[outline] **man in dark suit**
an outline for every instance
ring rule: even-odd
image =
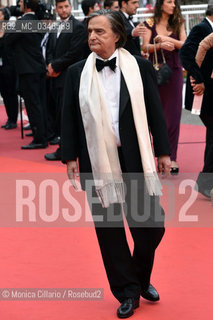
[[[204,159],[204,166],[197,179],[198,191],[210,199],[210,191],[213,185],[213,176],[212,178],[213,170],[213,109],[212,105],[213,101],[213,80],[211,77],[213,66],[213,47],[208,51],[200,68],[198,66],[195,60],[196,53],[200,42],[213,31],[213,4],[209,4],[206,13],[206,18],[199,24],[193,27],[190,33],[180,51],[180,57],[184,68],[188,71],[186,88],[185,105],[186,109],[191,110],[192,108],[194,94],[204,94],[202,104],[200,117],[206,127],[206,145]],[[194,78],[195,83],[191,86],[190,77]]]
[[[53,92],[56,99],[56,115],[57,131],[56,135],[60,137],[61,125],[61,112],[63,97],[63,91],[67,68],[71,65],[83,58],[83,45],[85,41],[86,34],[85,33],[85,29],[82,23],[73,17],[71,14],[72,7],[69,0],[56,0],[56,10],[61,20],[57,33],[51,33],[49,39],[49,43],[47,51],[48,71],[48,76],[52,78],[52,84],[51,84]],[[61,160],[61,151],[60,146],[54,153],[50,153],[45,155],[46,160]],[[70,22],[70,28],[69,32],[62,29],[63,23]]]
[[[119,0],[119,6],[121,11],[120,11],[124,20],[124,23],[127,35],[127,39],[126,43],[124,47],[127,50],[132,54],[141,56],[140,38],[138,37],[143,36],[143,35],[145,31],[145,28],[142,23],[133,23],[132,18],[132,16],[136,14],[137,9],[139,6],[139,0]]]
[[[153,155],[147,145],[151,146],[148,126],[152,129],[155,153],[158,158],[158,166],[160,171],[168,175],[170,168],[170,160],[168,155],[170,151],[166,125],[160,100],[154,70],[150,62],[140,57],[135,58],[121,47],[125,44],[126,36],[123,20],[119,12],[114,11],[101,10],[92,14],[88,23],[88,34],[90,50],[94,52],[86,59],[70,67],[67,72],[62,119],[62,162],[67,164],[67,172],[72,184],[76,189],[75,178],[78,174],[77,159],[79,160],[79,167],[81,174],[81,186],[86,190],[107,275],[112,293],[121,304],[117,311],[118,318],[128,318],[139,305],[139,295],[153,302],[159,300],[159,296],[156,290],[150,283],[155,251],[164,234],[163,211],[160,207],[158,196],[147,195],[147,199],[151,206],[150,215],[146,222],[135,222],[133,216],[138,214],[142,216],[148,213],[149,209],[144,210],[145,201],[143,202],[145,187],[140,173],[147,171],[145,161],[146,155],[150,154],[153,162]],[[139,193],[138,201],[131,203],[131,190],[127,189],[127,203],[125,214],[133,237],[135,246],[132,257],[126,240],[120,204],[124,202],[122,190],[123,181],[119,174],[120,170],[134,175],[134,181],[131,180],[131,174],[123,178],[127,183],[128,189],[131,182],[137,181],[139,190],[134,190]],[[84,174],[88,177],[103,176],[103,180],[98,177],[98,182],[102,183],[107,178],[106,184],[96,186],[96,191],[102,204],[93,204],[89,192]],[[160,212],[162,219],[159,225],[153,217],[154,208]],[[115,210],[115,217],[120,219],[113,222],[110,219],[111,210]],[[135,109],[135,104],[145,100],[145,106]],[[114,167],[112,177],[104,174],[110,172]],[[133,90],[141,88],[141,95]],[[139,121],[138,115],[143,109],[143,114]],[[142,134],[146,126],[148,134]],[[111,167],[105,171],[108,161]],[[97,215],[104,220],[97,220]],[[146,111],[148,120],[148,125],[146,121]],[[138,208],[133,207],[137,202]]]
[[[46,132],[46,100],[45,83],[46,69],[41,47],[42,34],[38,32],[25,32],[24,31],[17,33],[10,33],[5,36],[6,44],[14,46],[15,50],[16,67],[19,79],[19,90],[24,100],[33,135],[33,141],[29,144],[21,147],[24,149],[32,149],[45,148],[48,146]],[[38,0],[20,0],[20,10],[25,13],[17,22],[27,21],[30,22],[38,20],[37,16],[35,14],[38,4]]]
[[[17,85],[17,77],[15,65],[15,58],[14,51],[12,47],[8,47],[5,42],[4,31],[0,35],[0,58],[1,62],[0,67],[0,92],[2,96],[8,118],[7,122],[3,125],[1,127],[7,130],[13,129],[17,127],[18,106]],[[9,20],[10,16],[10,12],[8,8],[0,8],[0,21]]]

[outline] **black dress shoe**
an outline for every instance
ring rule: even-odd
[[[54,152],[52,153],[45,154],[45,159],[51,161],[60,161],[61,159],[60,153],[59,155],[57,152]]]
[[[21,149],[27,150],[38,149],[42,149],[47,147],[48,145],[48,143],[39,143],[31,142],[30,144],[22,146]]]
[[[179,171],[179,168],[177,167],[171,167],[170,170],[170,174],[173,175],[178,175]]]
[[[142,290],[141,292],[141,296],[145,299],[151,301],[159,301],[160,299],[159,295],[156,289],[150,284],[147,290]]]
[[[135,299],[136,298],[130,298],[126,299],[122,302],[120,307],[118,308],[117,313],[118,318],[127,318],[134,314],[134,309],[138,308],[139,306],[139,298]]]
[[[50,146],[51,145],[55,145],[59,144],[60,140],[60,137],[56,137],[52,139],[49,141]]]
[[[9,125],[9,119],[5,124],[1,126],[1,128],[5,128],[8,123]]]
[[[25,134],[26,137],[30,137],[33,136],[33,133],[31,132]]]
[[[23,129],[26,130],[31,130],[31,128],[30,124],[26,124]]]
[[[17,128],[17,124],[13,122],[10,122],[5,125],[5,129],[8,130]]]

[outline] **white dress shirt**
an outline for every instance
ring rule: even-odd
[[[206,19],[210,24],[213,30],[213,23],[207,16]]]
[[[110,115],[112,127],[116,138],[117,146],[121,146],[121,144],[119,132],[119,115],[120,93],[120,87],[121,73],[119,65],[118,56],[118,51],[116,50],[113,54],[108,60],[110,60],[116,57],[116,66],[115,71],[111,70],[111,68],[107,66],[103,68],[100,72],[98,72],[102,86],[105,99],[107,107],[107,109]],[[106,61],[97,55],[96,55],[98,59]]]
[[[130,24],[131,24],[134,29],[135,27],[135,26],[132,20],[128,18],[131,17],[125,12],[123,12],[124,16],[128,19]]]
[[[64,28],[65,22],[67,22],[69,20],[70,16],[69,17],[63,20],[61,20],[59,21],[59,25],[57,31],[57,40],[58,38],[59,37],[61,33]]]

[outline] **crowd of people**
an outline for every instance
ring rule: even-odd
[[[94,183],[96,194],[102,206],[93,206],[93,198],[86,188],[85,176],[81,175],[81,185],[86,191],[94,222],[104,264],[112,293],[121,304],[117,311],[117,317],[122,318],[130,317],[138,306],[140,296],[150,301],[159,301],[159,294],[150,281],[155,252],[164,234],[164,212],[159,203],[161,185],[156,171],[150,136],[152,134],[154,154],[158,159],[158,171],[165,175],[179,173],[177,154],[182,103],[183,72],[182,65],[188,72],[185,106],[191,110],[194,96],[203,96],[201,108],[201,118],[207,129],[204,167],[197,180],[199,191],[207,197],[211,197],[213,165],[213,53],[212,42],[213,20],[213,3],[208,5],[205,19],[191,30],[187,38],[178,0],[156,0],[153,17],[139,23],[133,22],[132,18],[139,6],[139,0],[105,0],[104,6],[102,11],[97,0],[82,0],[82,9],[86,19],[80,21],[73,16],[70,0],[56,0],[56,12],[60,18],[54,33],[51,29],[46,33],[1,33],[0,48],[2,63],[0,67],[0,89],[4,102],[8,118],[7,122],[2,126],[7,130],[16,128],[18,104],[17,93],[23,97],[25,104],[33,139],[31,143],[21,147],[26,150],[41,149],[47,148],[49,143],[58,145],[56,152],[44,154],[47,161],[62,160],[67,166],[67,175],[76,189],[75,177],[80,172],[89,174]],[[19,0],[19,6],[21,14],[20,21],[37,20],[38,0]],[[134,242],[134,251],[132,257],[126,240],[122,218],[113,224],[107,219],[112,206],[117,218],[124,211]],[[165,61],[171,70],[171,76],[165,84],[158,85],[155,70],[152,65],[155,58],[161,66]],[[139,195],[148,194],[148,198],[138,197],[137,209],[131,202],[129,185],[133,173]],[[148,229],[142,221],[134,225],[133,210],[141,217],[145,214],[144,210],[146,201],[150,202],[148,218]],[[10,14],[7,8],[0,10],[0,20],[8,20]],[[72,28],[68,33],[63,27],[68,21]],[[128,187],[125,199],[124,183]],[[96,220],[97,215],[102,218],[102,222]],[[156,211],[160,220],[156,221]],[[143,180],[139,174],[143,172]]]
[[[87,20],[92,13],[100,9],[100,4],[98,0],[83,0],[81,4],[85,17],[83,21],[76,20],[72,14],[72,7],[69,1],[56,1],[56,12],[61,22],[65,22],[69,20],[72,24],[73,31],[66,34],[60,26],[57,32],[26,34],[5,34],[1,29],[0,38],[0,53],[1,57],[0,76],[0,91],[2,95],[8,118],[6,123],[1,126],[7,130],[17,128],[18,102],[18,94],[23,96],[32,133],[26,133],[33,136],[32,142],[21,148],[28,149],[46,148],[50,144],[60,144],[54,153],[45,154],[46,160],[61,160],[60,136],[61,132],[61,111],[63,103],[63,91],[66,74],[68,67],[77,62],[88,57],[91,52],[87,38]],[[196,81],[202,80],[201,74],[197,79],[194,73],[196,68],[205,74],[208,65],[208,75],[212,68],[207,62],[212,51],[210,47],[203,63],[198,67],[195,61],[195,55],[200,41],[204,38],[203,33],[192,47],[189,41],[196,31],[199,27],[194,28],[179,56],[179,52],[186,39],[183,19],[178,1],[157,0],[155,4],[154,15],[143,23],[136,23],[131,20],[139,5],[137,0],[122,1],[107,0],[102,4],[105,9],[118,10],[123,17],[127,37],[124,48],[134,55],[146,57],[153,63],[156,52],[158,61],[161,65],[163,58],[172,70],[172,76],[167,82],[159,86],[159,91],[167,125],[171,149],[171,174],[178,174],[179,170],[177,159],[177,154],[182,104],[183,73],[182,66],[188,71],[188,75],[193,75]],[[212,172],[212,156],[210,151],[212,144],[211,120],[212,110],[207,93],[212,84],[210,79],[205,92],[197,91],[197,94],[204,93],[204,97],[201,118],[207,128],[205,159],[205,164],[202,172]],[[18,0],[18,7],[0,8],[0,20],[8,21],[11,14],[20,15],[20,19],[26,20],[31,19],[36,19],[38,0]],[[212,10],[210,5],[203,23],[206,29],[205,36],[212,31],[211,20]],[[191,108],[192,102],[191,87],[196,88],[187,77],[186,108]],[[198,180],[201,192],[206,193],[206,187],[202,187],[202,174]]]

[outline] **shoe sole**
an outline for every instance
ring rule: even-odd
[[[8,127],[10,128],[5,127],[5,130],[9,130],[16,129],[18,127],[16,126],[12,127]]]
[[[132,311],[132,313],[127,316],[120,316],[118,313],[117,316],[118,318],[122,319],[131,317],[134,313],[134,311]]]
[[[49,161],[61,161],[61,159],[56,158],[58,159],[49,159],[45,157],[46,160]]]
[[[47,146],[45,146],[41,147],[29,148],[27,148],[21,147],[22,150],[30,150],[43,149],[47,148]]]

